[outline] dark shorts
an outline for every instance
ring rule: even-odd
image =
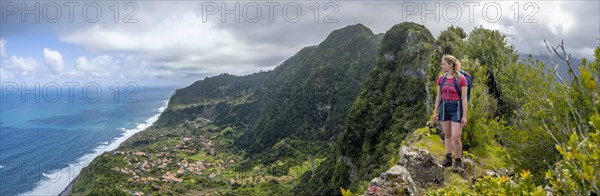
[[[439,115],[439,121],[450,121],[459,123],[461,122],[462,112],[462,106],[459,101],[442,101],[440,108]]]

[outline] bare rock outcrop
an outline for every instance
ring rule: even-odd
[[[363,195],[369,196],[374,195],[420,195],[422,192],[422,187],[430,185],[442,185],[444,182],[444,168],[439,164],[438,164],[433,156],[429,151],[411,146],[409,147],[404,146],[400,148],[399,156],[399,160],[395,166],[383,173],[378,177],[371,180],[371,185]]]

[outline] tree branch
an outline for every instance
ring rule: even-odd
[[[554,47],[552,48],[554,52],[558,57],[564,61],[565,61],[569,68],[569,71],[576,81],[579,81],[579,77],[575,74],[572,64],[570,63],[571,55],[571,54],[566,52],[564,48],[564,40],[562,40],[561,43],[554,48]],[[558,49],[559,49],[562,51],[563,55],[561,56],[557,50]]]
[[[553,78],[559,82],[564,86],[567,88],[569,88],[568,86],[560,76],[558,73],[558,68],[559,64],[554,64],[554,62],[551,54],[550,56],[549,54],[550,58],[550,62],[554,67],[554,71]],[[551,51],[549,46],[545,39],[544,38],[544,42],[546,47],[550,54],[553,52]]]

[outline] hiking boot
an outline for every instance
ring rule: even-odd
[[[463,164],[461,159],[455,159],[455,163],[453,169],[454,172],[458,172],[462,171],[463,167]]]
[[[452,165],[452,159],[451,154],[446,154],[445,159],[442,163],[443,168],[444,167],[447,167]]]

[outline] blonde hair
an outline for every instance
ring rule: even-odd
[[[445,55],[443,55],[442,59],[444,60],[448,63],[454,65],[453,67],[454,75],[458,76],[459,75],[459,71],[461,68],[461,64],[459,60],[455,57],[453,55],[447,54]]]

